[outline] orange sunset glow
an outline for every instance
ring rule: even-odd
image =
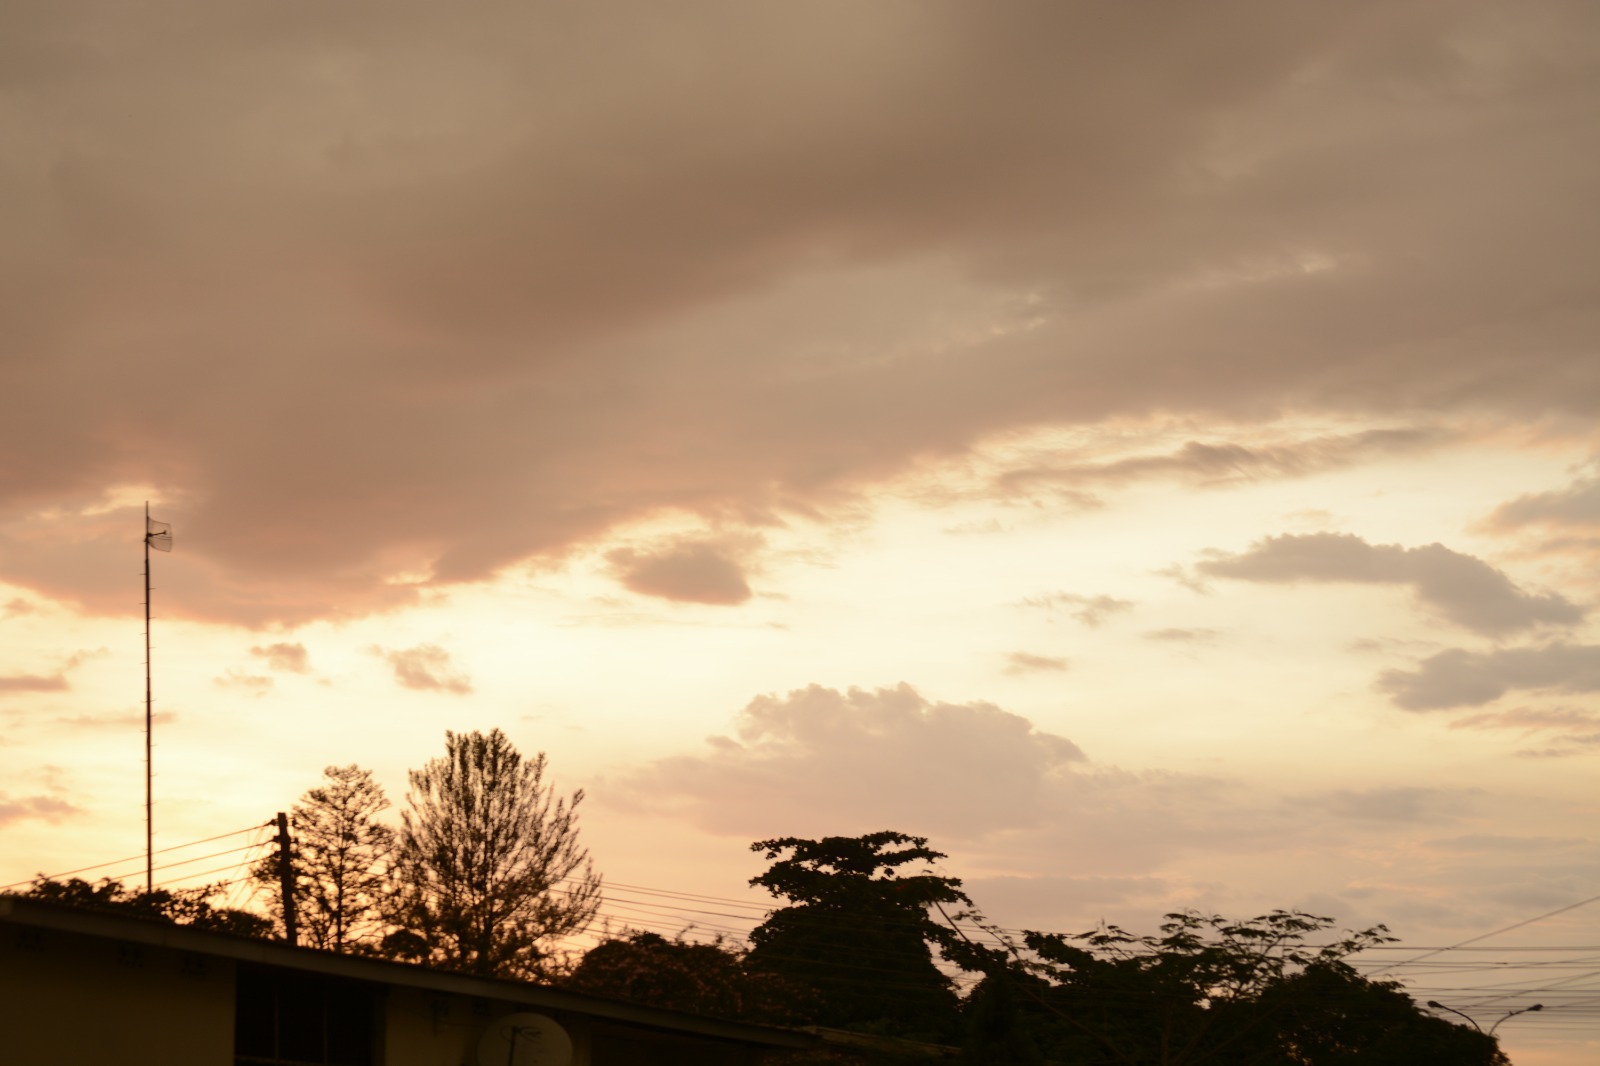
[[[1515,1066],[1600,1062],[1600,567],[1600,7],[1580,0],[1216,0],[1210,3],[708,2],[0,1],[0,885],[88,867],[142,882],[145,844],[143,511],[173,526],[173,551],[152,558],[153,847],[174,847],[270,820],[337,764],[370,768],[395,804],[449,731],[501,729],[567,792],[583,789],[582,836],[607,884],[718,899],[716,908],[602,906],[610,925],[739,938],[763,916],[752,840],[893,830],[926,836],[989,919],[1004,927],[1079,932],[1104,921],[1143,931],[1183,907],[1242,917],[1293,906],[1401,938],[1361,966],[1486,1020],[1540,1001],[1497,1033]],[[172,886],[241,876],[204,864],[155,874]]]

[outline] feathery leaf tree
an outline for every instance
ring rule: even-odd
[[[367,953],[375,950],[383,931],[381,906],[386,896],[395,842],[395,832],[376,818],[390,803],[369,771],[353,765],[325,767],[323,784],[307,791],[292,808],[293,854],[291,859],[298,925],[306,944],[330,951]],[[270,908],[281,926],[280,873],[281,856],[274,853],[257,864],[253,876],[271,902]]]
[[[550,976],[562,958],[556,942],[584,930],[599,907],[601,882],[577,836],[577,810],[583,791],[559,799],[545,779],[546,756],[525,759],[499,729],[486,733],[446,734],[446,754],[411,772],[396,861],[396,892],[387,915],[398,931],[385,939],[388,952],[448,969],[477,974],[532,979]]]

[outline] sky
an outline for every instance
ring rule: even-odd
[[[614,883],[756,903],[752,840],[896,830],[927,836],[990,919],[1007,928],[1139,927],[1185,906],[1242,917],[1288,906],[1393,930],[1407,950],[1458,944],[1597,896],[1595,760],[1600,756],[1600,213],[1600,11],[1585,0],[1216,0],[1210,3],[709,2],[3,0],[0,10],[0,636],[0,884],[143,852],[143,508],[174,526],[174,550],[153,559],[156,847],[174,847],[266,821],[337,764],[368,766],[403,807],[407,772],[443,752],[444,731],[500,728],[573,791],[596,867]],[[1572,909],[1392,972],[1485,1020],[1543,999],[1500,1030],[1517,1066],[1577,1066],[1600,1050],[1600,904]]]

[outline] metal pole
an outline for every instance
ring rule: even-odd
[[[144,549],[145,673],[146,688],[145,717],[145,783],[147,875],[146,884],[147,893],[153,891],[153,813],[152,790],[152,717],[151,644],[151,611],[149,509],[147,500],[145,506],[146,531],[143,538]]]

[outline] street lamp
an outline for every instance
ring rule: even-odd
[[[1483,1032],[1481,1028],[1475,1020],[1471,1016],[1453,1008],[1451,1008],[1437,1001],[1431,1000],[1426,1003],[1431,1009],[1448,1011],[1464,1018],[1476,1029],[1480,1032]]]
[[[1513,1010],[1505,1014],[1491,1026],[1486,1035],[1493,1036],[1495,1032],[1502,1023],[1510,1018],[1523,1013],[1540,1011],[1544,1009],[1542,1004],[1537,1003],[1528,1007]],[[1472,1016],[1433,1000],[1426,1002],[1429,1008],[1451,1012],[1466,1019],[1479,1033],[1484,1032]]]
[[[1528,1007],[1515,1010],[1509,1012],[1491,1026],[1487,1034],[1492,1037],[1500,1024],[1512,1017],[1522,1013],[1540,1011],[1544,1008],[1542,1004],[1537,1003]]]

